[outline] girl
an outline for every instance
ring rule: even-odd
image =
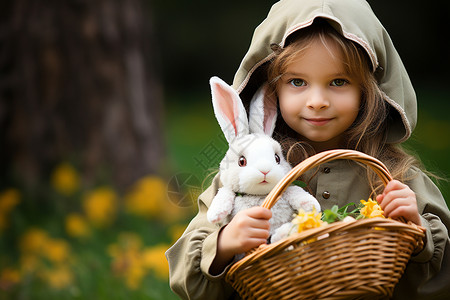
[[[448,232],[450,225],[450,213],[440,192],[432,182],[418,167],[417,161],[402,150],[399,144],[409,138],[416,122],[416,97],[407,73],[389,37],[367,3],[362,0],[282,0],[273,6],[268,16],[256,30],[249,50],[235,76],[234,85],[244,102],[249,101],[256,90],[264,83],[268,84],[266,97],[277,97],[280,116],[274,135],[285,146],[287,158],[294,164],[308,156],[328,149],[345,148],[362,151],[383,161],[391,171],[395,179],[383,188],[375,176],[354,162],[339,160],[323,165],[319,171],[306,173],[303,177],[310,191],[319,201],[324,210],[336,204],[341,207],[349,202],[369,198],[373,193],[388,217],[402,217],[426,228],[425,247],[413,256],[394,292],[394,299],[445,299],[450,291],[450,242]],[[170,269],[171,288],[184,299],[239,299],[237,295],[223,278],[236,254],[245,252],[267,241],[271,211],[256,206],[240,212],[222,229],[206,221],[206,212],[221,183],[216,176],[211,186],[199,197],[199,211],[181,238],[167,252]]]

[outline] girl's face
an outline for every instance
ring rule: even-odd
[[[358,114],[361,95],[360,83],[357,78],[350,76],[346,70],[342,61],[342,53],[332,41],[328,40],[327,47],[319,40],[315,40],[287,68],[280,81],[278,87],[279,104],[282,116],[287,125],[293,129],[314,147],[316,151],[321,151],[340,147],[342,140],[343,134],[355,120]]]

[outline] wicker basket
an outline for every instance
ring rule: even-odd
[[[338,222],[292,235],[273,244],[260,246],[231,267],[226,275],[226,279],[240,295],[245,299],[375,299],[391,297],[395,286],[402,275],[412,253],[421,249],[425,229],[421,227],[389,219],[375,218],[359,220],[354,222]],[[333,150],[320,153],[305,160],[295,167],[291,171],[269,194],[261,206],[271,209],[282,193],[292,182],[306,171],[319,165],[337,159],[348,159],[362,163],[372,169],[386,185],[392,178],[386,167],[378,160],[360,152],[348,150]]]

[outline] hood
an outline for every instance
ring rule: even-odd
[[[233,87],[237,90],[244,102],[248,101],[266,78],[264,64],[270,61],[274,54],[271,48],[271,43],[284,47],[287,37],[296,31],[311,25],[316,17],[325,19],[339,32],[346,38],[357,43],[365,49],[372,62],[373,71],[386,101],[391,105],[389,120],[388,143],[394,143],[403,142],[409,138],[417,122],[417,111],[416,96],[407,72],[387,32],[375,15],[368,3],[362,0],[282,0],[273,5],[266,19],[256,28],[248,51],[242,61],[233,81]]]

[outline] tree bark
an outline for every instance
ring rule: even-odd
[[[46,176],[54,165],[69,158],[78,162],[87,181],[93,181],[101,168],[106,167],[112,172],[114,182],[121,187],[126,187],[143,175],[160,172],[165,153],[162,138],[162,93],[157,65],[158,51],[151,22],[151,14],[139,0],[105,1],[78,0],[43,2],[35,0],[17,0],[0,3],[0,79],[0,171],[3,178],[12,172],[29,184],[37,183],[42,176]]]

